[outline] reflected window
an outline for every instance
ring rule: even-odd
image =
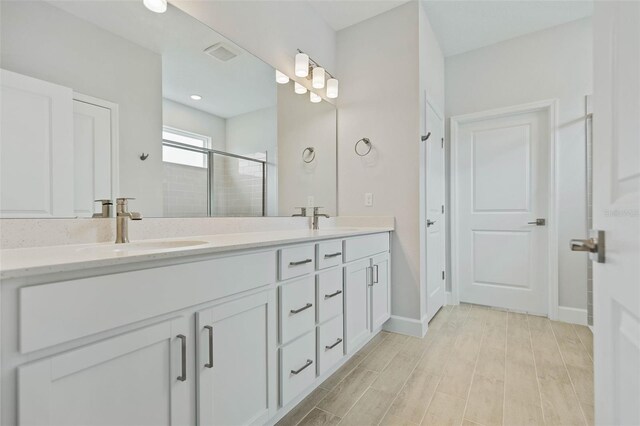
[[[205,150],[210,148],[211,144],[211,139],[210,137],[168,127],[163,127],[163,154],[162,158],[164,163],[165,162],[203,168],[208,168],[208,157]],[[197,148],[195,150],[189,149],[191,147]]]

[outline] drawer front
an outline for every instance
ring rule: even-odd
[[[307,245],[305,246],[296,246],[279,250],[279,276],[280,280],[284,280],[311,273],[315,270],[314,259],[314,245]]]
[[[316,246],[316,264],[318,270],[325,269],[334,266],[340,265],[342,261],[342,241],[337,240],[335,241],[330,241],[318,243]]]
[[[241,254],[196,262],[52,283],[21,288],[19,300],[20,324],[19,344],[22,354],[94,334],[202,303],[274,283],[276,276],[275,250],[270,251]]]
[[[317,330],[318,374],[320,375],[327,371],[337,363],[344,356],[343,337],[343,316],[341,315],[322,325],[318,326]]]
[[[316,370],[315,366],[316,360],[315,333],[310,332],[299,339],[285,346],[280,349],[280,392],[281,406],[285,405],[298,395],[314,381],[316,376]]]
[[[314,279],[313,275],[302,279],[291,282],[281,285],[279,289],[280,303],[280,339],[281,343],[285,343],[313,329],[315,325],[315,302]]]
[[[342,268],[338,268],[320,273],[317,277],[317,295],[318,317],[318,322],[321,323],[337,315],[343,314],[343,279]]]
[[[344,241],[344,254],[345,262],[347,262],[372,256],[376,254],[389,251],[389,233],[382,233],[380,234],[366,235],[366,236],[350,238]]]

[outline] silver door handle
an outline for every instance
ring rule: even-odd
[[[604,231],[590,230],[590,238],[586,239],[572,239],[570,242],[570,247],[571,251],[582,252],[588,252],[590,259],[598,263],[605,263],[605,238]]]
[[[546,219],[544,218],[537,218],[535,221],[529,222],[526,224],[540,226],[545,226],[546,224]]]
[[[181,375],[177,377],[177,380],[182,381],[186,381],[187,377],[186,366],[187,359],[186,361],[186,336],[182,334],[180,334],[176,337],[181,340]]]
[[[435,221],[427,220],[427,227],[429,227],[435,224],[437,222]]]
[[[375,266],[374,264],[375,272],[375,277],[374,284],[377,284],[379,281],[379,271],[377,263]]]
[[[209,325],[208,325],[204,327],[208,332],[209,335],[208,338],[209,360],[209,362],[203,365],[207,368],[213,368],[213,327]]]
[[[313,306],[312,303],[307,303],[304,307],[297,309],[290,310],[291,315],[292,314],[296,314],[301,312]]]
[[[307,359],[307,362],[300,368],[296,370],[291,370],[291,374],[297,375],[298,374],[311,365],[314,362],[310,359]]]

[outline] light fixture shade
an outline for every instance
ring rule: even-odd
[[[312,82],[312,87],[317,89],[321,89],[324,88],[325,84],[325,69],[321,67],[315,67],[314,69],[313,67]]]
[[[300,84],[296,82],[294,84],[294,90],[296,94],[304,94],[307,92],[307,88]]]
[[[299,77],[307,77],[309,69],[309,56],[304,53],[298,53],[295,57],[295,75]]]
[[[290,79],[289,78],[288,76],[278,70],[275,70],[276,80],[276,82],[280,84],[284,84],[288,83]]]
[[[317,103],[321,102],[322,98],[318,95],[312,92],[310,92],[310,101],[313,103]]]
[[[339,84],[338,80],[334,78],[330,78],[327,82],[326,96],[329,98],[337,98],[338,96],[338,90]]]
[[[143,2],[144,6],[148,8],[150,10],[157,13],[162,13],[166,12],[167,8],[167,0],[143,0]]]
[[[197,94],[194,94],[190,95],[190,97],[192,100],[201,100],[202,98],[202,96]]]

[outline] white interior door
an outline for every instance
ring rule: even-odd
[[[458,125],[454,131],[454,161],[456,214],[454,218],[456,233],[455,262],[460,301],[498,307],[546,315],[548,287],[547,226],[534,224],[537,218],[548,220],[549,145],[548,118],[545,110],[529,109],[525,107],[512,107],[513,112],[478,114],[453,119]]]
[[[0,216],[5,217],[43,218],[73,216],[73,193],[69,188],[73,187],[73,136],[72,89],[5,70],[0,70],[1,87],[0,142]]]
[[[431,133],[426,142],[426,201],[427,223],[422,226],[426,226],[426,263],[427,285],[427,321],[431,319],[446,302],[445,283],[444,273],[445,269],[445,223],[444,208],[445,180],[444,176],[445,168],[443,120],[427,102],[427,131]]]
[[[606,256],[605,263],[594,263],[594,308],[595,414],[597,425],[640,425],[640,243],[640,2],[596,2],[594,17],[594,63],[593,216],[594,228],[605,232]]]
[[[94,212],[101,212],[101,207],[93,200],[102,199],[112,199],[111,176],[111,151],[112,147],[111,122],[111,110],[100,106],[74,99],[73,103],[74,131],[74,192],[75,214],[80,217],[91,217]]]

